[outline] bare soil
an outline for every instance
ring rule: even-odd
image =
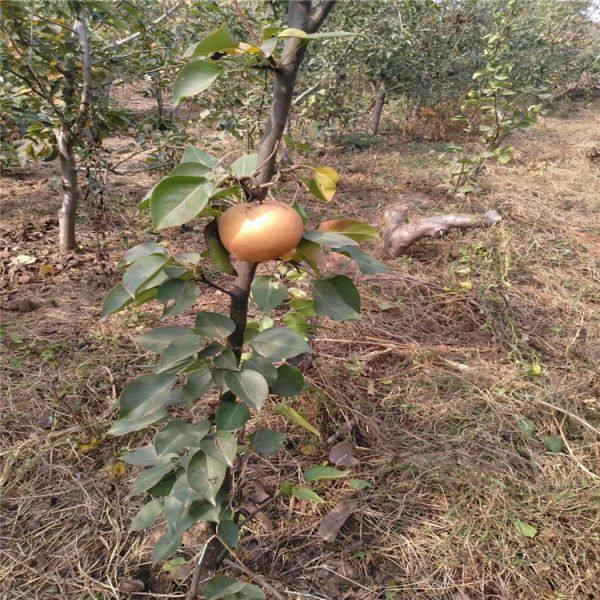
[[[247,528],[237,559],[286,598],[357,599],[591,599],[600,597],[600,380],[598,374],[600,339],[600,165],[587,157],[600,143],[600,102],[558,108],[533,129],[512,136],[518,158],[505,167],[490,167],[485,175],[486,194],[452,202],[437,188],[439,143],[403,141],[389,135],[366,151],[332,149],[321,159],[343,175],[339,192],[330,205],[321,206],[299,191],[318,224],[319,219],[348,214],[378,225],[383,207],[402,198],[419,214],[497,209],[504,220],[492,229],[454,232],[442,240],[423,240],[405,257],[388,262],[393,273],[360,278],[364,318],[351,324],[325,323],[314,342],[316,357],[305,373],[310,386],[292,405],[321,431],[321,439],[289,424],[266,407],[249,429],[269,425],[287,433],[290,443],[274,457],[250,459],[241,482],[245,502],[253,502],[257,482],[270,494],[311,464],[327,460],[329,437],[348,424],[359,462],[351,474],[372,484],[358,493],[344,479],[320,490],[327,503],[318,506],[281,496]],[[151,547],[164,525],[145,533],[128,533],[128,526],[141,501],[125,499],[133,468],[125,469],[119,454],[143,443],[143,434],[110,440],[104,436],[115,413],[115,401],[127,379],[149,367],[151,358],[135,346],[131,337],[158,322],[158,311],[144,306],[101,321],[101,300],[118,280],[117,259],[149,231],[149,219],[135,207],[156,178],[146,173],[112,180],[105,210],[84,203],[78,229],[80,248],[66,256],[56,254],[58,191],[54,164],[0,177],[0,241],[2,318],[1,419],[0,595],[10,600],[49,598],[92,600],[129,597],[119,589],[135,578],[145,583],[140,598],[185,598],[190,569],[165,572],[150,564]],[[315,534],[324,515],[348,497],[359,505],[333,542],[325,543]],[[202,236],[200,226],[160,237],[172,248],[196,249]],[[225,296],[208,291],[198,300],[198,309],[224,310]],[[189,564],[200,548],[202,532],[193,531],[180,554]],[[192,410],[194,418],[209,410],[214,397]],[[236,577],[249,578],[232,565],[223,567]]]

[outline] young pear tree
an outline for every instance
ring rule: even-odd
[[[318,230],[305,231],[306,211],[274,198],[279,176],[276,158],[291,105],[296,78],[308,45],[330,37],[345,37],[345,32],[322,33],[318,31],[336,2],[327,0],[315,5],[311,0],[289,1],[286,26],[266,26],[257,34],[249,22],[250,41],[239,41],[225,25],[190,47],[189,60],[177,74],[172,88],[175,104],[204,91],[218,78],[263,68],[273,77],[272,99],[257,154],[243,155],[229,165],[199,148],[188,146],[175,169],[152,189],[141,206],[149,209],[156,232],[203,218],[206,248],[201,252],[170,255],[159,243],[145,242],[127,251],[119,265],[125,269],[121,283],[110,292],[103,306],[105,315],[155,299],[164,305],[163,319],[171,319],[193,308],[204,286],[214,287],[229,296],[229,314],[197,311],[194,326],[167,325],[138,336],[139,345],[159,356],[153,372],[139,376],[125,387],[119,399],[119,417],[108,433],[117,437],[164,423],[150,445],[127,452],[122,460],[144,468],[133,484],[131,495],[147,494],[148,500],[133,521],[132,530],[146,528],[165,515],[168,529],[154,547],[153,560],[158,563],[180,550],[184,532],[197,522],[209,522],[213,529],[204,546],[215,540],[231,550],[239,543],[243,525],[236,510],[236,469],[242,456],[255,452],[271,455],[286,442],[283,434],[262,428],[245,437],[244,430],[252,412],[263,410],[269,396],[292,397],[304,390],[304,374],[289,360],[312,350],[308,342],[309,317],[325,317],[337,321],[360,318],[360,296],[351,279],[342,275],[327,276],[321,269],[325,249],[353,258],[364,273],[386,272],[387,268],[361,250],[358,242],[376,236],[374,229],[348,218],[323,223]],[[226,589],[232,598],[265,598],[255,586],[217,575],[203,590],[207,598],[219,598]],[[339,177],[330,166],[304,167],[310,174],[305,185],[321,200],[331,200]],[[217,408],[198,421],[173,417],[172,411],[197,402],[215,387],[221,395]],[[304,483],[328,477],[346,476],[346,472],[318,465],[304,474]],[[281,401],[275,408],[278,413],[319,433],[287,404]],[[319,503],[319,495],[300,483],[283,490]],[[270,318],[248,322],[249,302]],[[214,281],[215,270],[236,277],[230,284]],[[256,275],[257,267],[267,261],[269,269]]]

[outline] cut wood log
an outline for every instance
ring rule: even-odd
[[[494,210],[489,210],[481,214],[448,214],[429,217],[422,217],[410,222],[408,218],[409,206],[405,204],[397,204],[386,209],[383,214],[384,226],[384,244],[386,252],[392,257],[397,257],[405,253],[410,246],[424,237],[440,237],[447,233],[450,228],[465,228],[488,227],[500,221],[502,217]]]

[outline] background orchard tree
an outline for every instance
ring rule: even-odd
[[[166,25],[166,18],[175,10],[167,5],[163,14],[148,24],[147,4],[71,0],[63,2],[36,0],[27,3],[8,0],[2,4],[2,20],[0,32],[5,50],[0,60],[4,74],[0,87],[2,102],[8,108],[9,120],[4,126],[12,146],[5,147],[5,160],[9,161],[14,149],[22,165],[28,160],[58,160],[62,185],[63,200],[59,215],[59,247],[63,252],[76,248],[75,226],[80,194],[78,172],[86,161],[88,166],[97,162],[103,137],[127,125],[118,112],[109,107],[110,88],[114,80],[134,70],[138,77],[157,50],[148,41],[146,28],[156,34],[156,25]],[[141,37],[143,47],[130,47]]]

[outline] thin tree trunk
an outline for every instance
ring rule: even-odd
[[[258,151],[258,163],[259,167],[256,179],[258,187],[252,200],[263,200],[268,189],[264,186],[270,182],[276,172],[277,153],[288,119],[293,99],[293,92],[299,68],[305,53],[306,44],[297,38],[288,38],[285,43],[280,63],[276,69],[272,100],[266,125]],[[239,357],[243,343],[243,338],[247,317],[249,295],[256,268],[255,264],[242,262],[238,267],[238,273],[230,306],[230,316],[236,324],[236,329],[228,339],[229,344]],[[309,33],[316,32],[335,4],[335,0],[324,0],[311,15],[312,0],[291,0],[288,5],[288,27],[300,29]]]
[[[371,135],[376,136],[378,132],[380,124],[383,107],[385,103],[386,98],[388,89],[385,81],[382,81],[380,87],[379,91],[377,95],[375,105],[373,111],[371,122]]]
[[[76,163],[73,151],[73,135],[64,125],[57,134],[57,142],[59,154],[60,173],[62,180],[62,190],[63,198],[61,208],[58,213],[59,229],[59,247],[62,252],[69,251],[76,247],[75,228],[76,216],[79,194]]]

